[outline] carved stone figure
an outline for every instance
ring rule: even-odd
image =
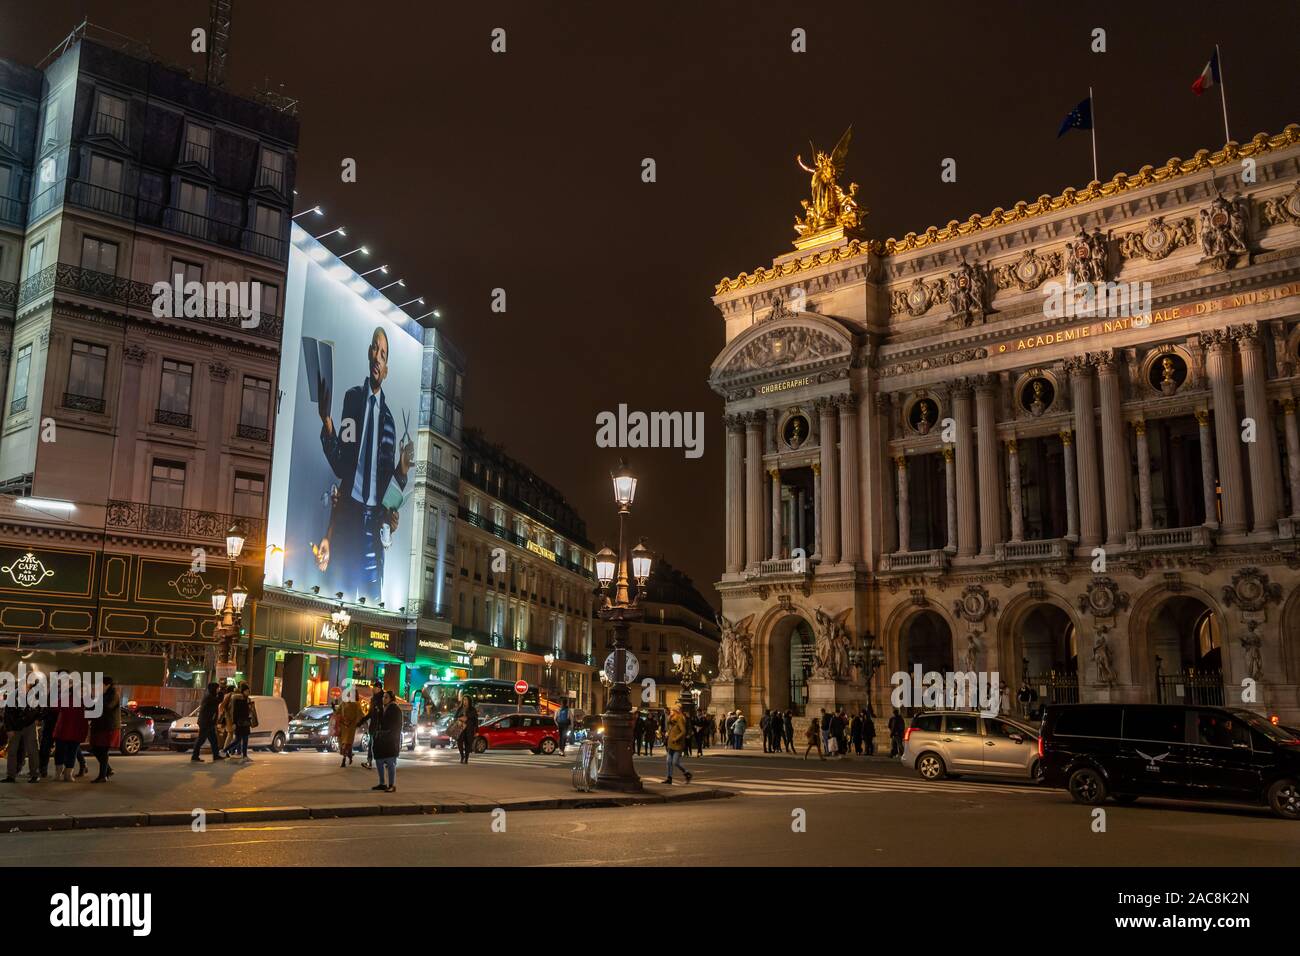
[[[1176,393],[1178,389],[1178,383],[1175,377],[1176,369],[1176,361],[1170,356],[1166,355],[1161,359],[1162,371],[1162,378],[1160,384],[1161,391],[1165,396],[1170,396]]]
[[[850,677],[849,656],[849,637],[844,623],[852,608],[847,608],[833,617],[819,606],[815,609],[818,631],[814,651],[813,676],[822,679],[846,679]]]
[[[979,632],[974,630],[968,635],[966,649],[958,663],[962,671],[970,672],[978,669],[980,646],[978,639]]]
[[[1258,621],[1249,621],[1248,626],[1248,634],[1239,639],[1245,655],[1245,665],[1247,676],[1257,682],[1261,680],[1263,675],[1262,648],[1262,639],[1256,632]]]
[[[1256,613],[1264,610],[1267,604],[1281,602],[1282,586],[1270,581],[1268,575],[1262,572],[1256,567],[1242,567],[1239,572],[1233,575],[1231,585],[1223,587],[1222,591],[1224,603],[1228,606],[1236,606],[1245,612]]]
[[[1032,384],[1033,399],[1029,407],[1030,413],[1036,417],[1040,417],[1045,411],[1047,406],[1044,401],[1045,393],[1045,386],[1043,380],[1039,379],[1035,379]]]
[[[1114,684],[1117,679],[1113,666],[1113,657],[1108,641],[1107,633],[1109,629],[1106,625],[1100,625],[1097,630],[1092,652],[1093,659],[1096,670],[1098,683],[1109,686]]]
[[[719,651],[718,681],[745,680],[749,675],[752,662],[751,640],[749,629],[754,618],[752,614],[734,623],[719,613],[717,620],[722,633]]]
[[[1068,280],[1073,284],[1093,283],[1097,284],[1107,281],[1106,244],[1105,239],[1099,230],[1089,233],[1085,227],[1080,233],[1077,239],[1067,247],[1066,262],[1066,272]]]
[[[1203,256],[1208,259],[1219,259],[1248,253],[1246,232],[1247,214],[1243,199],[1227,200],[1215,187],[1215,198],[1199,212],[1199,232]]]
[[[982,322],[985,312],[985,283],[983,274],[979,267],[963,261],[956,272],[951,273],[947,281],[948,302],[952,317],[959,319],[962,327]]]
[[[1081,613],[1089,613],[1096,617],[1103,618],[1112,617],[1129,606],[1129,595],[1121,590],[1118,583],[1108,577],[1094,577],[1088,584],[1086,593],[1078,597],[1077,603]]]

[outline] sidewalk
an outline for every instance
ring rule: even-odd
[[[693,750],[689,759],[706,759],[710,756],[717,756],[768,759],[784,757],[788,759],[802,759],[805,745],[798,748],[795,752],[769,753],[762,751],[761,738],[751,746],[747,738],[745,748],[740,750],[716,746],[704,749],[704,758],[696,757]],[[898,757],[888,757],[888,745],[884,749],[883,754],[878,746],[876,754],[872,756],[853,754],[850,747],[850,753],[841,757],[826,756],[828,760],[845,760],[898,763]],[[816,759],[817,752],[815,749],[809,753],[809,760]]]
[[[395,794],[371,790],[378,777],[358,764],[341,769],[335,761],[262,753],[249,764],[226,762],[192,764],[184,754],[113,759],[114,777],[105,784],[90,784],[90,775],[68,784],[49,777],[36,784],[20,782],[0,786],[0,832],[111,827],[190,825],[201,807],[208,823],[430,813],[489,812],[499,807],[508,810],[569,809],[697,801],[735,796],[731,792],[700,786],[664,785],[654,776],[643,779],[644,793],[576,792],[571,782],[572,759],[557,758],[555,766],[494,765],[490,757],[475,758],[469,765],[399,760]]]

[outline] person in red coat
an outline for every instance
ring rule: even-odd
[[[86,774],[86,765],[81,753],[81,746],[87,735],[89,728],[89,722],[83,706],[60,706],[57,710],[57,716],[53,732],[56,779],[69,782],[73,779],[73,767],[75,762],[81,766],[77,776]]]
[[[110,676],[103,677],[104,687],[100,702],[101,707],[99,715],[90,719],[90,738],[91,750],[99,765],[99,772],[93,783],[106,782],[113,772],[109,765],[108,751],[120,745],[121,712],[120,695]]]

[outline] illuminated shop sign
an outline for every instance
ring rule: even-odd
[[[369,645],[371,649],[387,652],[390,648],[390,634],[387,632],[373,630],[369,632]]]
[[[15,584],[25,588],[35,587],[43,582],[46,578],[54,575],[54,571],[45,567],[42,561],[29,551],[8,566],[0,567],[0,571],[8,574]]]
[[[531,540],[526,540],[526,549],[545,558],[552,561],[556,561],[556,553],[547,549]]]
[[[802,377],[781,382],[764,385],[759,388],[759,394],[768,394],[788,390],[812,384],[812,377]]]

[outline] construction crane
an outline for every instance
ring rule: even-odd
[[[224,87],[231,21],[232,0],[210,0],[210,22],[206,76],[207,85],[218,87]]]

